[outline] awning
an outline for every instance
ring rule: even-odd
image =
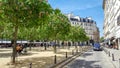
[[[115,38],[116,37],[111,37],[110,41],[111,40],[112,42]]]

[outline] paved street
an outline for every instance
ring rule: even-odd
[[[105,53],[104,51],[93,51],[92,49],[90,50],[81,56],[77,58],[73,61],[64,67],[65,68],[114,68],[114,67],[107,57],[108,57]]]

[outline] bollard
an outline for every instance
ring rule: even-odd
[[[114,56],[114,54],[112,54],[112,60],[115,61]]]
[[[68,56],[67,55],[67,51],[66,54],[66,59]]]
[[[120,68],[120,58],[119,60],[119,68]]]
[[[110,50],[108,55],[109,55],[110,58]]]
[[[58,63],[57,62],[57,56],[55,54],[54,60],[54,64]]]
[[[32,68],[32,63],[30,63],[30,67],[28,68]]]

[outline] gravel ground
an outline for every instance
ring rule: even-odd
[[[72,50],[74,50],[74,53],[76,51],[74,47],[72,47],[69,49],[68,50],[66,46],[66,49],[61,48],[59,49],[58,50],[56,54],[54,53],[53,52],[53,48],[51,47],[52,48],[47,48],[47,50],[44,50],[44,47],[40,48],[41,47],[35,47],[34,49],[33,47],[31,51],[29,51],[29,48],[27,48],[28,52],[27,54],[20,55],[17,57],[17,61],[15,65],[6,65],[8,66],[3,68],[29,68],[30,67],[30,63],[32,63],[32,68],[50,68],[48,67],[54,64],[54,56],[57,55],[57,62],[59,62],[65,59],[66,55],[66,51],[68,55],[69,58],[72,54]],[[6,60],[7,63],[6,64],[9,62],[10,62],[11,51],[5,51],[5,48],[4,51],[2,50],[4,49],[0,49],[2,51],[4,52],[2,52],[0,52],[0,61],[2,59],[2,62],[4,62],[4,65],[1,63],[0,62],[0,67],[3,66],[5,66],[5,62],[3,60]],[[90,47],[82,47],[84,50]]]
[[[50,57],[45,57],[35,58],[31,58],[19,61],[13,66],[10,66],[10,68],[29,68],[30,67],[30,63],[32,63],[32,68],[50,68],[48,67],[54,64],[54,56]],[[59,61],[63,60],[64,57],[57,57],[57,62],[61,62]]]

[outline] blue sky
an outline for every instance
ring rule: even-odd
[[[55,8],[59,8],[62,12],[62,13],[66,14],[69,13],[73,13],[74,15],[78,15],[78,16],[86,18],[84,17],[92,17],[94,21],[95,20],[97,24],[97,25],[99,28],[100,32],[100,36],[103,36],[103,20],[104,16],[103,12],[102,5],[103,0],[48,0],[49,4],[55,9]]]

